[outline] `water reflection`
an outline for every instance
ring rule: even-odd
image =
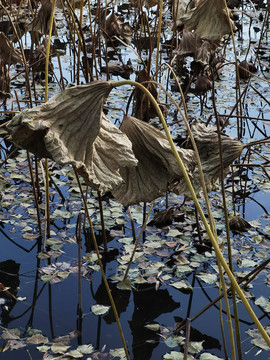
[[[19,277],[19,273],[20,265],[13,260],[7,260],[0,263],[0,286],[1,284],[0,293],[1,315],[1,324],[3,327],[7,327],[12,318],[10,317],[10,313],[16,304],[17,300],[16,301],[16,296],[20,282]]]
[[[157,290],[151,285],[147,285],[145,286],[141,285],[138,291],[133,290],[133,296],[134,310],[132,319],[129,324],[133,338],[132,348],[134,360],[149,359],[151,358],[154,348],[158,346],[160,336],[154,332],[146,328],[145,325],[151,323],[162,314],[169,313],[180,307],[180,303],[173,300],[167,289],[161,289]]]

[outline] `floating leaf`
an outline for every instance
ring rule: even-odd
[[[200,342],[195,342],[193,341],[189,342],[188,347],[188,351],[193,354],[196,354],[202,351],[203,347],[202,345],[204,341],[204,340]]]
[[[131,290],[131,283],[130,279],[126,279],[122,281],[121,281],[117,284],[117,288],[123,290]]]
[[[120,359],[124,359],[125,357],[125,352],[124,348],[121,348],[117,349],[112,349],[109,351],[110,355],[112,355],[114,357],[119,357]]]
[[[185,279],[171,284],[170,285],[178,289],[192,290],[192,287],[189,282]]]
[[[49,340],[49,339],[41,334],[36,334],[32,336],[27,339],[26,342],[30,344],[44,344],[50,341]]]
[[[43,275],[40,277],[42,281],[46,282],[49,281],[53,280],[55,276],[54,274],[49,274],[51,275]]]
[[[89,345],[84,344],[86,345],[82,345],[78,346],[77,351],[81,352],[83,354],[88,354],[92,353],[95,349],[94,349],[93,345],[89,344]]]
[[[83,357],[83,355],[80,351],[76,350],[72,350],[70,351],[64,355],[69,356],[73,358],[79,358]]]
[[[58,345],[52,345],[51,347],[51,351],[56,354],[65,354],[70,347],[71,346],[64,345],[60,345],[56,344]]]
[[[146,327],[146,328],[153,331],[159,331],[160,325],[158,324],[148,324],[144,326]]]
[[[36,347],[38,351],[46,353],[50,348],[50,346],[44,345],[42,346],[40,346]]]
[[[262,307],[266,312],[270,312],[270,303],[269,299],[268,299],[263,296],[262,296],[257,299],[256,298],[255,304]]]
[[[246,331],[247,334],[253,338],[251,342],[256,346],[257,346],[264,350],[269,350],[269,346],[268,345],[262,337],[258,329],[250,329]],[[266,326],[265,329],[265,330],[269,336],[270,334],[270,326]]]
[[[239,259],[237,262],[238,267],[254,267],[258,265],[256,261],[248,259],[248,258],[244,259]]]
[[[16,329],[8,329],[4,330],[1,336],[2,339],[9,340],[19,340],[20,338],[20,330],[15,328]]]
[[[211,354],[212,353],[204,353],[202,354],[201,354],[199,359],[202,360],[224,360],[224,358],[221,358]]]
[[[26,346],[27,346],[25,342],[21,340],[20,341],[16,340],[9,340],[9,349],[12,350],[17,350]]]
[[[205,273],[201,273],[196,275],[198,277],[203,281],[208,284],[214,284],[217,280],[217,275],[208,273],[209,274]]]
[[[99,305],[97,304],[98,305],[94,305],[91,307],[91,311],[96,315],[103,315],[109,312],[110,306]]]

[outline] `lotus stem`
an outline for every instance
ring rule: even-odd
[[[220,169],[221,191],[222,193],[223,209],[225,220],[226,234],[228,253],[229,266],[232,273],[233,273],[233,269],[232,252],[230,234],[229,219],[227,205],[225,190],[224,182],[223,159],[221,137],[221,130],[220,123],[216,106],[215,97],[215,85],[213,80],[212,93],[212,101],[216,122],[219,144]],[[222,272],[220,272],[223,289],[225,302],[227,311],[229,331],[231,344],[232,356],[234,358],[236,358],[235,348],[234,341],[232,324],[230,315],[230,311],[227,293],[226,292],[226,286],[224,280]],[[235,319],[235,328],[239,360],[242,359],[239,321],[236,299],[236,295],[234,290],[232,290],[232,296],[233,308]],[[213,70],[211,68],[212,72],[212,77],[214,78]]]
[[[111,84],[114,88],[125,85],[135,86],[145,92],[151,101],[162,123],[165,132],[181,171],[184,177],[188,187],[190,193],[195,205],[197,208],[210,240],[215,251],[217,257],[228,276],[232,284],[232,286],[237,292],[242,302],[253,321],[260,332],[266,342],[270,347],[270,338],[262,325],[255,314],[250,305],[243,292],[239,286],[235,278],[225,260],[221,252],[215,236],[212,231],[208,223],[197,197],[190,179],[188,174],[175,146],[163,115],[155,99],[151,93],[141,84],[137,82],[130,80],[125,80],[117,82]]]
[[[49,101],[48,100],[48,73],[49,67],[50,47],[53,24],[56,1],[57,0],[54,0],[51,13],[49,30],[48,41],[46,50],[45,69],[45,102]],[[48,163],[48,159],[45,159],[45,166],[46,192],[46,228],[47,236],[50,237],[50,209],[49,188],[49,174]]]
[[[77,171],[75,167],[73,167],[73,168],[75,175],[80,191],[83,202],[84,203],[85,213],[89,223],[91,233],[93,240],[94,245],[98,260],[99,265],[104,283],[112,308],[118,327],[122,342],[125,351],[126,359],[131,360],[130,359],[127,347],[122,329],[117,311],[106,277],[104,270],[97,243],[96,238],[91,219],[88,209],[87,201],[83,191],[79,177]]]
[[[160,1],[159,2],[159,17],[158,28],[157,45],[156,63],[156,69],[158,69],[159,59],[159,52],[160,44],[161,34],[162,22],[163,4],[163,0],[162,0]]]

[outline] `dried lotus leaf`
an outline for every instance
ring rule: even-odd
[[[16,63],[22,64],[23,62],[21,54],[18,49],[14,48],[12,43],[6,36],[3,32],[0,32],[0,57],[6,65],[7,64],[18,64]]]
[[[161,196],[165,195],[169,183],[181,181],[182,175],[179,166],[171,149],[169,142],[164,134],[153,126],[140,120],[130,116],[126,116],[120,128],[129,138],[132,143],[132,149],[138,161],[137,167],[131,168],[121,168],[120,173],[125,182],[113,190],[113,194],[117,200],[125,206],[138,203],[142,201],[151,201]],[[178,148],[178,152],[188,171],[192,170],[194,166],[194,151],[182,149]]]
[[[222,0],[201,0],[195,8],[187,11],[184,15],[180,17],[180,21],[184,24],[185,28],[190,31],[194,30],[197,36],[204,39],[215,42],[219,42],[225,34],[230,34],[231,32],[230,22],[234,30],[235,26],[232,21],[228,19],[225,2]]]
[[[201,123],[195,123],[191,128],[192,133],[197,146],[200,157],[202,168],[207,189],[207,191],[216,190],[220,176],[221,166],[220,168],[219,139],[216,129],[207,127]],[[239,157],[243,149],[243,144],[237,140],[225,135],[221,135],[221,145],[222,149],[223,169],[224,174],[228,173],[229,167],[236,158]],[[202,189],[198,168],[197,166],[192,174],[192,178],[191,180],[195,191],[199,196]],[[189,191],[184,181],[171,188],[176,194],[189,195]]]
[[[80,168],[78,168],[78,172],[82,175],[87,184],[102,192],[106,192],[119,185],[123,182],[123,178],[121,176],[119,171],[120,167],[135,167],[138,162],[133,153],[132,149],[132,145],[128,137],[106,118],[104,112],[102,115],[100,130],[91,148],[85,155],[84,162]]]
[[[29,150],[39,157],[46,157],[54,159],[57,163],[64,164],[73,162],[79,163],[84,161],[86,151],[90,148],[99,131],[102,109],[104,100],[108,95],[112,88],[108,82],[102,81],[98,81],[83,85],[72,87],[58,93],[54,96],[46,103],[34,108],[25,110],[11,120],[7,126],[11,141],[21,148]]]
[[[110,83],[103,81],[97,81],[67,89],[51,98],[48,102],[36,108],[24,110],[21,114],[13,118],[7,127],[10,135],[10,140],[20,147],[28,150],[40,157],[49,157],[61,165],[70,164],[74,166],[88,184],[102,192],[110,191],[114,187],[120,184],[123,180],[119,172],[119,167],[137,166],[137,161],[132,151],[132,145],[129,139],[113,124],[106,118],[102,110],[104,100],[112,89]]]

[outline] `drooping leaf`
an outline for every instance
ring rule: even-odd
[[[151,201],[158,197],[165,195],[166,191],[168,187],[168,183],[177,182],[181,179],[182,175],[169,143],[165,135],[153,126],[140,120],[127,115],[124,119],[120,128],[128,137],[132,143],[132,148],[135,155],[139,162],[137,167],[121,168],[120,173],[124,180],[124,183],[113,189],[113,194],[117,200],[126,206],[144,201]],[[178,147],[178,152],[184,163],[188,171],[194,168],[194,152],[191,150],[183,150]]]
[[[233,29],[236,29],[232,21],[228,19],[224,1],[222,0],[201,0],[196,7],[187,11],[184,15],[180,17],[180,21],[184,24],[186,29],[190,31],[194,30],[197,36],[201,38],[216,42],[219,42],[225,34],[231,34],[230,22]]]
[[[84,178],[87,183],[96,189],[105,192],[122,183],[123,179],[119,173],[119,167],[136,166],[137,162],[132,151],[132,146],[127,136],[108,120],[102,111],[103,103],[113,86],[107,81],[95,81],[87,84],[71,87],[55,95],[46,103],[34,108],[25,110],[20,114],[14,117],[7,126],[11,141],[20,147],[28,150],[39,157],[51,158],[61,165],[72,164]],[[63,216],[71,215],[64,211]],[[55,210],[58,214],[60,209]]]

